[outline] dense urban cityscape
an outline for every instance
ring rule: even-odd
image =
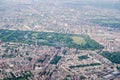
[[[46,1],[38,0],[5,0],[0,2],[0,80],[120,80],[120,13],[120,5],[119,7],[120,1],[118,0],[98,0],[98,2],[94,0],[85,0],[87,1],[81,0],[44,0]]]

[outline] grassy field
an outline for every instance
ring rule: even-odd
[[[73,36],[72,35],[72,39],[75,44],[81,45],[85,45],[86,43],[85,39],[83,37]]]

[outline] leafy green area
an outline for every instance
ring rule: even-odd
[[[120,28],[120,19],[95,19],[91,20],[92,22],[101,26],[110,27],[116,28]]]
[[[39,59],[38,58],[37,62],[43,63],[44,61],[45,60]]]
[[[84,38],[76,36],[72,36],[73,42],[79,45],[85,45],[86,44],[86,40],[85,42]]]
[[[85,76],[81,75],[80,78],[80,80],[85,80],[87,78]]]
[[[32,61],[33,58],[32,57],[28,57],[28,60],[31,61]]]
[[[90,58],[86,55],[82,55],[84,56],[78,56],[78,59],[81,60],[87,59]]]
[[[66,75],[66,77],[62,80],[70,80],[71,75]]]
[[[3,53],[2,58],[15,58],[17,56],[14,54],[4,54]]]
[[[99,49],[103,49],[103,46],[98,43],[95,41],[89,38],[91,37],[87,36],[87,37],[83,35],[71,34],[63,34],[51,32],[39,32],[27,31],[23,31],[15,30],[17,31],[11,30],[0,30],[0,40],[4,41],[5,42],[16,42],[28,44],[33,44],[35,45],[37,41],[37,45],[41,46],[45,45],[50,46],[57,46],[64,47],[75,48],[84,50],[87,49],[94,50]],[[77,39],[79,40],[76,40]]]
[[[65,80],[70,80],[70,79],[66,77],[67,78],[62,79]]]
[[[120,67],[117,66],[116,68],[119,70],[120,70]]]
[[[8,47],[7,47],[4,52],[7,53],[8,53],[9,49]]]
[[[120,64],[120,52],[105,52],[101,53],[101,55],[108,59],[113,63],[115,63]]]
[[[64,53],[64,56],[67,52],[68,51],[64,49],[62,52],[63,55]]]
[[[25,71],[22,76],[16,77],[11,71],[11,74],[12,78],[5,78],[2,80],[28,80],[29,77],[33,76],[32,72],[28,71]]]
[[[45,55],[43,59],[38,59],[37,62],[43,63],[46,59],[48,55]]]
[[[49,63],[52,64],[57,64],[61,58],[61,56],[55,56],[54,59]]]
[[[28,51],[26,51],[26,55],[29,55]]]
[[[83,64],[74,66],[70,66],[68,67],[72,69],[75,68],[86,67],[93,66],[102,65],[99,63],[93,63],[89,64],[85,64],[81,65]]]

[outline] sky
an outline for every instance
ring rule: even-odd
[[[81,7],[81,5],[85,6],[83,5],[87,6],[86,5],[95,7],[108,8],[115,8],[120,10],[120,0],[0,0],[0,4],[6,5],[9,4],[33,4],[37,2],[37,3],[46,4],[50,3],[53,4],[60,5],[60,6],[64,5],[68,6],[66,5],[75,5],[73,6],[77,5],[78,8],[80,4]]]

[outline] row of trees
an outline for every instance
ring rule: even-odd
[[[69,68],[72,68],[70,69],[75,68],[85,67],[94,66],[102,65],[99,63],[92,63],[90,64],[84,64],[72,66],[69,66]]]

